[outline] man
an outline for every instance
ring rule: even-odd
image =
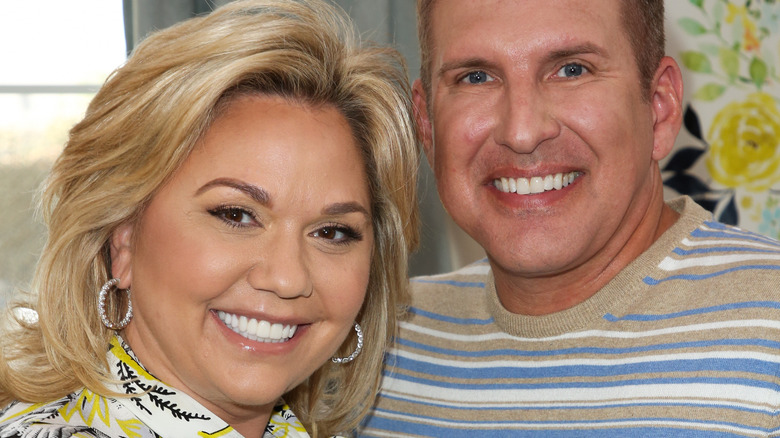
[[[642,436],[765,436],[780,432],[780,276],[780,246],[777,241],[712,222],[709,214],[685,197],[665,204],[658,162],[670,152],[681,124],[682,79],[677,63],[664,55],[663,0],[421,0],[419,8],[423,62],[421,79],[412,86],[426,153],[434,171],[443,204],[455,221],[485,249],[488,259],[453,273],[413,280],[413,301],[410,316],[388,356],[382,392],[360,436]]]

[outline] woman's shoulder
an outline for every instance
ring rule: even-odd
[[[56,400],[44,403],[35,403],[13,402],[0,410],[0,438],[25,437],[69,437],[74,436],[96,438],[108,438],[132,436],[154,438],[159,437],[141,422],[125,411],[112,399],[103,397],[84,389]]]

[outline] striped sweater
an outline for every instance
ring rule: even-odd
[[[413,279],[413,304],[394,347],[389,351],[379,400],[358,435],[362,437],[473,437],[477,436],[612,437],[663,437],[780,436],[780,242],[709,220],[711,215],[686,197],[669,203],[682,216],[661,238],[590,299],[568,310],[538,317],[511,314],[499,304],[488,262],[481,261],[453,273]]]

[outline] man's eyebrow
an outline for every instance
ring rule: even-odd
[[[200,195],[210,189],[219,186],[225,186],[235,189],[244,193],[260,204],[269,206],[271,202],[270,194],[263,188],[238,180],[229,178],[217,178],[205,184],[197,190],[196,195]]]
[[[602,48],[592,43],[584,43],[551,51],[544,56],[543,61],[546,63],[554,62],[569,57],[586,54],[594,54],[600,56],[605,56],[606,51]],[[484,69],[491,70],[496,68],[493,63],[483,58],[473,57],[475,58],[459,59],[443,63],[437,72],[438,77],[444,76],[448,71],[459,69]]]
[[[322,211],[323,214],[328,215],[340,215],[357,212],[357,213],[361,213],[370,219],[371,215],[365,208],[356,202],[343,202],[341,203],[337,203],[331,204],[325,207]]]
[[[437,74],[440,78],[449,71],[459,69],[494,69],[494,64],[483,58],[469,58],[467,59],[461,59],[443,63],[441,67],[438,69]]]
[[[543,58],[547,62],[553,62],[570,57],[585,54],[594,54],[600,56],[605,56],[605,50],[598,46],[592,43],[586,43],[551,51]]]

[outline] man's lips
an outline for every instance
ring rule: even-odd
[[[559,190],[574,182],[581,174],[581,172],[575,171],[564,173],[557,173],[539,176],[515,178],[503,177],[494,179],[493,184],[495,188],[504,193],[515,193],[520,195],[537,194],[552,190]]]

